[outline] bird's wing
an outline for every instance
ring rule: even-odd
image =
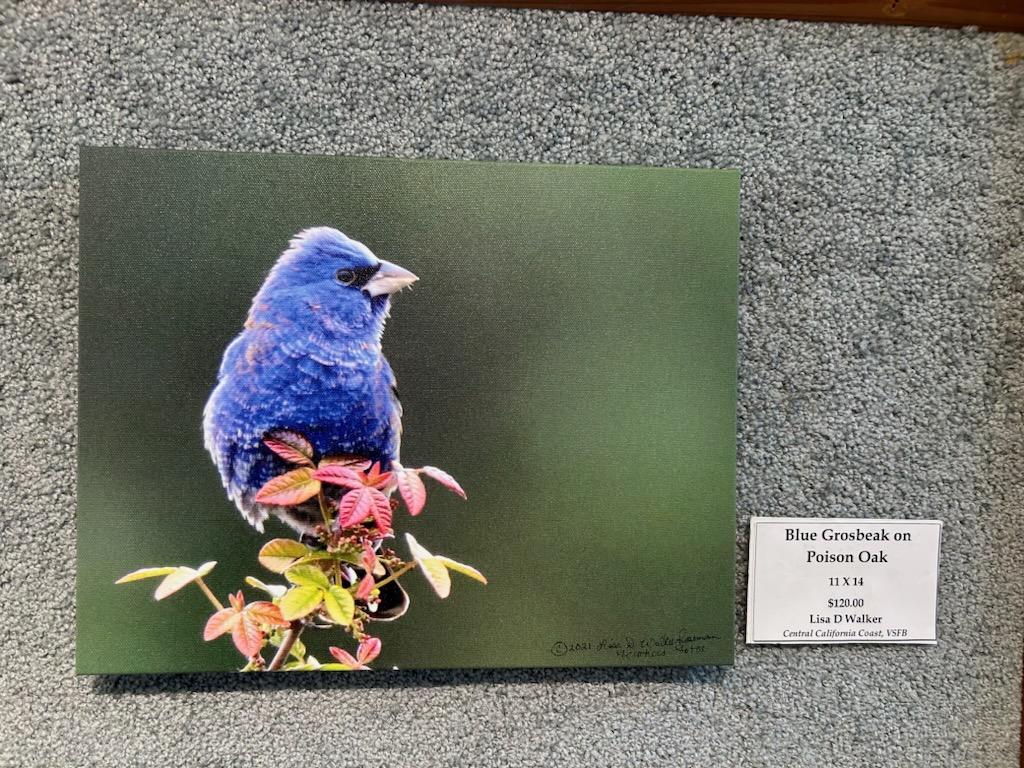
[[[391,405],[390,412],[390,422],[393,442],[392,459],[396,463],[400,462],[400,453],[402,430],[402,423],[403,409],[394,375],[392,373],[390,388]]]
[[[381,426],[386,426],[385,441],[382,453],[392,462],[399,462],[402,430],[402,420],[403,410],[394,373],[386,359],[381,355],[378,360],[376,368],[376,379],[374,386],[378,408],[382,409],[381,416],[387,421]]]

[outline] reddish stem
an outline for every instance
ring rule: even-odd
[[[301,620],[292,621],[288,631],[266,671],[275,671],[279,670],[287,658],[291,650],[305,626]]]

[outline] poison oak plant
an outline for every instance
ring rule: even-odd
[[[355,456],[327,456],[316,459],[311,441],[295,431],[278,430],[264,437],[264,444],[293,468],[267,482],[255,496],[258,503],[286,507],[312,503],[315,498],[324,522],[302,540],[279,538],[264,543],[257,560],[265,569],[283,577],[285,583],[266,583],[250,575],[245,584],[265,594],[265,598],[248,603],[241,589],[229,595],[226,607],[204,581],[217,564],[212,561],[195,568],[180,566],[144,568],[125,575],[116,584],[163,577],[153,596],[159,601],[193,583],[201,590],[216,611],[207,620],[202,635],[207,642],[228,634],[245,661],[242,671],[364,670],[381,652],[381,641],[371,635],[372,622],[399,619],[408,608],[408,597],[400,581],[409,571],[418,568],[441,599],[450,595],[452,570],[486,584],[485,576],[472,567],[429,552],[409,533],[404,534],[410,559],[404,560],[388,543],[394,538],[393,517],[400,503],[390,495],[397,490],[408,512],[415,517],[425,508],[427,493],[422,477],[429,477],[464,499],[466,494],[453,476],[435,467],[381,469],[380,465]],[[299,637],[307,628],[347,635],[357,646],[354,654],[333,645],[329,650],[334,660],[324,664],[307,652]]]

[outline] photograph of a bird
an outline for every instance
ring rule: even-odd
[[[309,534],[322,519],[316,500],[301,506],[284,507],[259,504],[253,499],[264,484],[287,467],[262,441],[273,430],[287,429],[303,434],[319,456],[341,454],[358,456],[379,463],[384,471],[399,461],[402,410],[393,373],[382,351],[382,335],[393,295],[419,279],[411,271],[379,258],[365,245],[330,227],[315,227],[296,234],[278,259],[253,300],[243,330],[226,348],[215,385],[203,412],[204,443],[218,469],[227,494],[250,524],[261,532],[268,515],[277,516],[299,533]]]

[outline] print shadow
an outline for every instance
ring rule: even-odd
[[[402,688],[437,688],[459,686],[484,686],[577,683],[600,685],[618,684],[721,685],[729,673],[729,667],[698,666],[692,667],[523,668],[509,669],[404,670],[393,671],[383,670],[367,673],[296,672],[279,674],[204,673],[147,675],[99,675],[92,680],[93,692],[100,695],[121,696],[198,692],[242,692],[290,690],[316,690]]]

